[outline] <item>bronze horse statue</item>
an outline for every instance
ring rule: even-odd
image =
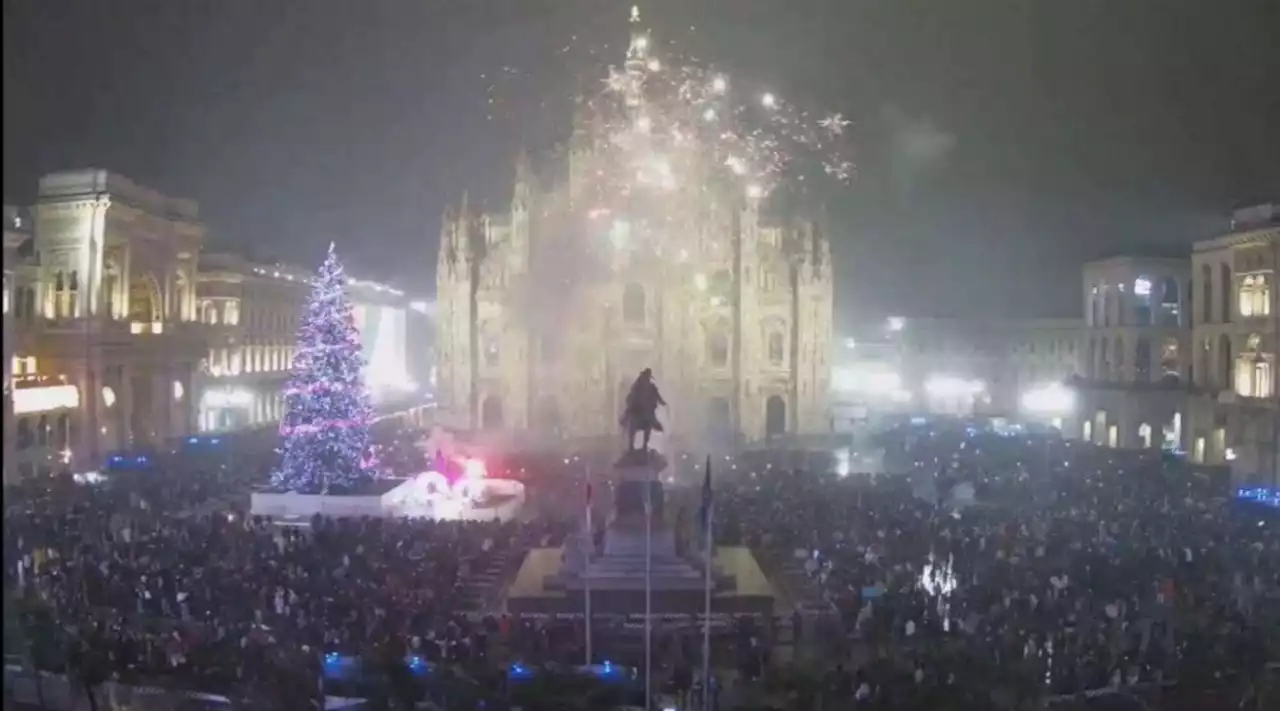
[[[663,432],[663,427],[656,414],[658,406],[667,406],[654,382],[651,369],[645,368],[634,382],[626,398],[625,407],[620,420],[620,425],[626,430],[628,438],[628,453],[636,451],[635,436],[637,432],[643,433],[642,445],[639,451],[648,452],[652,431]]]

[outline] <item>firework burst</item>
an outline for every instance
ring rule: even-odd
[[[841,113],[807,110],[774,92],[754,87],[673,51],[672,46],[659,47],[641,23],[637,7],[630,16],[631,38],[623,57],[613,48],[614,59],[625,60],[619,65],[600,67],[605,50],[575,40],[559,51],[586,50],[597,78],[580,98],[575,118],[576,142],[590,145],[595,159],[590,182],[597,199],[594,209],[610,209],[618,199],[633,200],[649,195],[667,198],[672,194],[733,187],[750,200],[764,198],[785,186],[810,182],[820,177],[847,183],[854,173],[844,130],[851,124]],[[518,77],[519,72],[506,68],[507,76]]]
[[[668,201],[673,193],[689,195],[709,189],[736,188],[746,199],[759,200],[790,183],[801,183],[816,173],[847,182],[852,174],[852,161],[847,158],[842,138],[848,122],[841,114],[815,114],[789,103],[775,93],[741,86],[727,75],[676,56],[659,53],[633,7],[631,40],[622,66],[610,67],[599,91],[584,100],[578,114],[579,138],[591,143],[600,168],[592,177],[592,189],[605,207],[618,199],[635,200],[654,195]]]

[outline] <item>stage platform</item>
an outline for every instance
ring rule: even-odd
[[[579,614],[584,611],[584,591],[547,585],[559,578],[562,568],[563,547],[531,549],[507,592],[506,611],[511,614]],[[717,547],[713,563],[719,572],[734,579],[733,589],[713,591],[712,614],[774,614],[778,596],[748,547]],[[656,614],[702,614],[704,609],[704,591],[700,586],[696,589],[662,590],[656,588],[651,592],[652,611]],[[592,589],[593,613],[604,615],[628,615],[644,612],[644,595],[642,590]]]

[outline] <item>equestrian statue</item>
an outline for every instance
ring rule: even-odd
[[[628,453],[636,451],[635,436],[638,431],[643,433],[641,452],[648,452],[652,431],[663,432],[663,427],[656,414],[658,406],[667,406],[654,380],[651,369],[645,368],[633,383],[626,398],[625,407],[620,420],[620,425],[626,430],[628,437]]]

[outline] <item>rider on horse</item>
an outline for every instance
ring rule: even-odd
[[[620,423],[628,432],[628,451],[635,451],[635,432],[643,432],[643,444],[640,451],[648,451],[651,433],[655,431],[662,432],[663,428],[656,415],[657,407],[666,405],[654,381],[651,369],[645,368],[639,375],[633,384],[626,398],[625,408],[621,418]]]

